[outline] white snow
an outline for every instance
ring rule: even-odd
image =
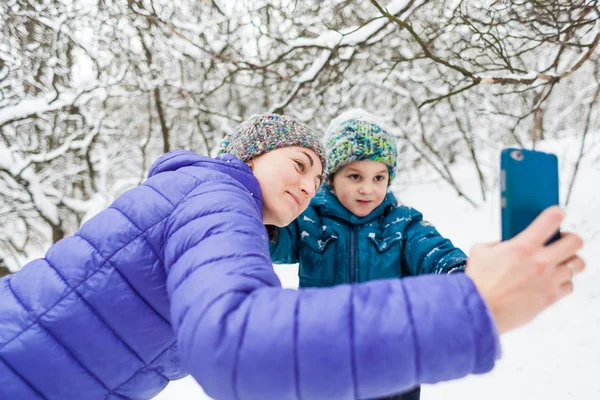
[[[287,43],[292,47],[322,47],[332,49],[337,46],[351,46],[366,42],[371,36],[383,27],[390,22],[388,18],[380,17],[360,27],[352,27],[339,31],[330,30],[323,33],[316,38],[299,38],[293,41]],[[392,0],[387,4],[379,3],[388,10],[390,14],[395,15],[409,5],[410,0]],[[407,13],[421,5],[424,1],[415,1],[407,11]]]
[[[62,92],[58,99],[50,104],[49,103],[55,95],[53,94],[49,94],[43,97],[26,99],[13,106],[5,107],[0,110],[0,125],[4,124],[13,119],[20,119],[37,113],[40,114],[60,109],[72,103],[76,96],[76,93],[68,93]]]
[[[600,190],[600,164],[591,162],[584,162],[567,210],[567,218],[562,229],[575,230],[587,241],[581,254],[587,262],[587,270],[575,279],[575,293],[545,312],[529,325],[501,337],[503,357],[491,373],[423,387],[422,400],[492,400],[521,399],[525,400],[568,399],[587,400],[600,399],[600,292],[600,272],[597,267],[597,261],[600,257]],[[393,189],[403,203],[416,208],[444,235],[468,253],[471,244],[498,240],[500,235],[498,192],[491,193],[488,201],[476,209],[457,197],[451,189],[437,178],[429,175],[427,180],[421,175],[417,181],[428,183],[405,185],[408,178],[399,176]],[[161,400],[208,399],[191,377],[170,384],[156,399]],[[564,199],[571,164],[562,161],[575,159],[577,142],[558,142],[542,144],[542,150],[554,151],[561,160],[562,194]],[[279,265],[275,269],[285,287],[298,287],[297,266]],[[472,174],[466,166],[462,172],[460,165],[457,169],[457,179],[463,188],[477,187],[478,183],[471,179]]]
[[[312,81],[324,67],[329,59],[331,52],[330,50],[326,50],[321,52],[321,53],[314,61],[310,68],[303,72],[301,76],[297,79],[297,83],[301,84]]]

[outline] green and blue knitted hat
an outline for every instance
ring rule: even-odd
[[[383,121],[378,121],[376,117],[361,109],[355,109],[345,112],[331,122],[325,134],[324,142],[327,160],[327,167],[326,171],[327,179],[343,167],[355,161],[368,160],[381,162],[388,166],[389,174],[389,183],[396,176],[397,156],[396,139],[389,131]]]
[[[233,132],[226,135],[220,145],[218,154],[227,153],[231,154],[242,161],[246,162],[260,155],[279,148],[298,146],[313,150],[321,160],[324,170],[326,163],[325,154],[321,140],[310,128],[292,117],[274,114],[263,114],[261,115],[254,115],[236,127]]]

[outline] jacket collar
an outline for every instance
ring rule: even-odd
[[[185,150],[175,150],[162,156],[154,162],[149,172],[149,177],[153,176],[162,172],[172,171],[191,166],[199,166],[212,169],[227,174],[239,182],[252,196],[262,216],[262,205],[263,201],[259,183],[248,165],[230,154],[222,154],[214,158],[199,155],[193,152]]]

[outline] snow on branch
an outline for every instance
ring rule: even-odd
[[[76,97],[76,94],[72,92],[62,92],[56,100],[52,102],[52,98],[56,97],[54,93],[39,97],[22,100],[18,104],[0,109],[0,126],[18,121],[49,112],[59,110],[72,105],[73,101]]]
[[[104,87],[94,87],[94,88],[77,91],[64,91],[59,93],[58,97],[53,93],[33,98],[29,98],[22,100],[16,105],[0,108],[0,127],[12,123],[46,113],[61,110],[77,104],[86,95],[97,96],[101,98],[105,97],[107,94]]]
[[[42,218],[57,226],[60,224],[58,210],[55,203],[45,195],[43,188],[38,177],[32,169],[28,168],[15,175],[11,165],[23,164],[24,160],[17,154],[11,151],[0,141],[0,155],[4,156],[0,159],[0,171],[7,173],[13,179],[21,184],[28,194],[33,204]]]
[[[331,50],[323,50],[308,69],[298,78],[292,90],[290,91],[285,99],[279,103],[273,106],[271,112],[276,113],[283,113],[284,108],[294,99],[302,87],[306,84],[314,81],[318,75],[325,67],[330,59],[332,53]]]
[[[531,72],[516,73],[512,71],[501,72],[476,73],[468,68],[458,64],[435,53],[429,45],[427,40],[419,35],[413,28],[411,24],[394,14],[390,8],[385,8],[375,0],[370,0],[383,16],[407,31],[420,47],[425,57],[461,74],[467,82],[463,87],[453,89],[443,95],[423,101],[419,107],[445,99],[468,90],[480,84],[519,85],[553,85],[562,79],[567,77],[582,66],[594,53],[600,41],[600,29],[596,28],[600,24],[598,20],[592,21],[596,32],[595,36],[590,44],[580,46],[588,49],[574,63],[563,72]],[[581,23],[590,11],[587,8],[580,14]],[[572,37],[572,32],[569,32],[569,37]],[[557,57],[563,53],[562,49]]]
[[[513,74],[509,73],[501,75],[495,74],[491,74],[491,76],[480,74],[474,77],[479,79],[479,84],[499,84],[503,85],[510,84],[520,84],[533,85],[541,82],[539,81],[556,82],[567,77],[577,70],[587,61],[588,61],[597,48],[600,41],[600,28],[598,32],[589,47],[588,51],[582,54],[573,65],[561,73],[544,73],[530,72],[526,74]],[[596,24],[600,25],[598,21]]]
[[[323,33],[316,38],[300,38],[289,41],[288,45],[293,48],[308,47],[317,47],[331,49],[338,47],[349,46],[355,46],[367,42],[372,36],[378,32],[390,22],[386,18],[378,17],[361,26],[356,26],[341,30],[330,30]],[[410,10],[422,4],[424,0],[419,1],[405,0],[392,0],[387,6],[387,11],[392,15],[400,14],[405,15]]]

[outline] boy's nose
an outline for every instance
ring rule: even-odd
[[[362,194],[367,194],[371,192],[372,190],[371,185],[365,183],[360,186],[359,191]]]

